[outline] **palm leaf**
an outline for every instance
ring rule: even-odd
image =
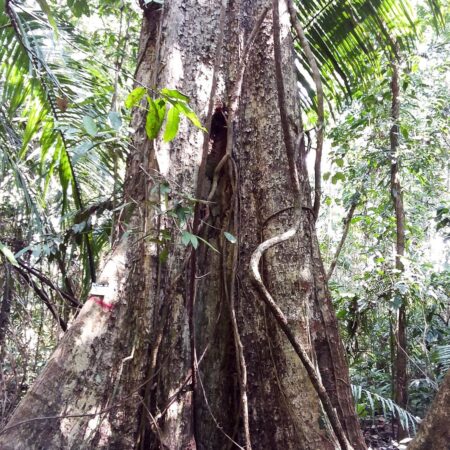
[[[395,50],[392,46],[393,39],[400,44],[400,52],[407,52],[414,48],[416,35],[414,11],[409,0],[313,0],[297,1],[298,17],[303,25],[308,40],[320,67],[323,83],[327,88],[327,96],[339,102],[352,96],[355,91],[373,81],[374,78],[382,76],[381,58],[385,49]],[[443,23],[440,0],[429,0],[428,3],[439,24]],[[309,65],[299,46],[295,46],[303,69],[311,75]],[[311,98],[310,102],[314,103],[314,90],[309,83],[305,84],[306,79],[303,75],[300,80]]]

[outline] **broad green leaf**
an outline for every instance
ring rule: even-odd
[[[400,125],[400,131],[403,137],[403,138],[407,140],[409,137],[409,131],[408,127],[404,125]]]
[[[137,87],[129,93],[125,101],[125,104],[126,108],[131,108],[137,105],[142,99],[145,95],[147,91],[147,89],[143,87]]]
[[[161,90],[161,94],[168,97],[172,99],[177,99],[181,100],[185,102],[189,102],[189,97],[176,90],[166,89],[168,88],[164,88]]]
[[[2,243],[0,241],[0,251],[8,260],[11,264],[17,267],[18,265],[18,263],[14,255],[10,249]]]
[[[164,135],[163,139],[165,142],[169,142],[174,139],[178,131],[179,124],[180,120],[180,112],[177,108],[173,107],[168,110],[167,118]]]
[[[395,294],[393,299],[391,300],[392,308],[395,310],[399,309],[402,305],[403,304],[403,300],[401,296],[397,294]]]
[[[96,124],[93,118],[89,116],[84,116],[83,119],[83,124],[85,129],[88,134],[92,136],[96,136],[98,132],[98,129]]]
[[[197,249],[199,244],[197,236],[187,231],[183,231],[182,234],[182,243],[186,246],[190,244],[195,248],[193,249]]]
[[[164,119],[165,111],[165,103],[162,107],[160,101],[156,102],[148,96],[148,110],[146,120],[146,129],[147,135],[149,139],[154,139],[157,137],[162,125]]]
[[[160,193],[165,194],[167,194],[171,192],[171,189],[169,185],[165,183],[161,183],[159,186]]]
[[[191,235],[190,239],[192,246],[195,248],[193,249],[197,249],[199,244],[198,239],[198,237],[196,235],[192,234]]]
[[[235,243],[237,242],[237,238],[235,236],[228,232],[224,232],[224,235],[226,239],[230,242],[234,244]]]

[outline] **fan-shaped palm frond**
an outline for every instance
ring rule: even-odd
[[[383,51],[395,52],[392,43],[393,39],[399,43],[400,51],[406,51],[413,48],[416,33],[414,11],[409,0],[309,0],[307,1],[296,1],[298,16],[320,67],[324,85],[327,87],[327,95],[338,101],[341,96],[348,97],[363,84],[368,83],[381,73],[380,56]],[[442,22],[441,6],[439,0],[427,0],[437,20],[437,24]],[[309,64],[298,44],[297,49],[303,69],[311,75]],[[310,93],[315,91],[308,81],[305,90]],[[311,106],[314,102],[314,95],[306,103]],[[304,75],[300,81],[304,84],[306,80]]]

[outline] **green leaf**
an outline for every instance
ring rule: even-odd
[[[394,297],[392,300],[392,307],[394,310],[398,310],[402,305],[403,304],[403,300],[401,296],[397,294],[396,293]]]
[[[172,99],[177,99],[181,100],[185,102],[189,102],[190,98],[177,90],[172,90],[165,88],[164,88],[160,91],[163,96],[166,96]]]
[[[46,0],[37,0],[37,2],[41,8],[44,13],[45,13],[50,24],[53,28],[56,36],[58,36],[58,30],[56,22],[49,6]]]
[[[193,234],[191,234],[190,241],[191,239],[191,243],[195,250],[196,249],[197,249],[199,244],[197,236]]]
[[[113,129],[114,129],[117,131],[119,131],[122,126],[122,121],[121,117],[119,113],[114,111],[111,111],[108,115],[109,121]]]
[[[85,0],[68,0],[68,2],[67,3],[73,14],[78,18],[82,16],[83,15],[90,16],[90,11],[88,2]]]
[[[163,139],[165,142],[169,142],[174,139],[178,131],[179,124],[180,120],[180,112],[177,108],[173,107],[169,109],[167,116],[167,120]]]
[[[344,173],[340,172],[338,172],[334,174],[331,180],[332,182],[332,184],[336,184],[337,182],[341,180],[341,181],[345,181],[346,177],[345,177]]]
[[[181,114],[182,114],[190,120],[193,125],[202,130],[206,132],[207,130],[202,125],[200,121],[195,113],[187,104],[181,102],[177,102],[173,105],[178,109],[179,109]]]
[[[160,193],[163,194],[167,194],[171,192],[171,189],[169,185],[165,183],[161,183],[159,186]]]
[[[183,231],[182,234],[182,243],[186,246],[190,244],[195,248],[193,249],[197,249],[199,244],[198,237],[195,235],[187,231]]]
[[[182,234],[182,242],[186,247],[191,241],[191,236],[192,234],[187,231],[183,231]]]
[[[98,129],[96,124],[93,118],[89,116],[84,116],[83,119],[83,124],[85,129],[88,134],[92,136],[96,136],[98,132]]]
[[[146,129],[147,135],[150,139],[154,139],[157,137],[162,125],[164,118],[166,109],[164,100],[159,100],[156,102],[148,96],[148,101],[149,105],[146,120]]]
[[[404,125],[400,125],[400,130],[401,134],[406,141],[409,137],[409,131],[408,127]]]
[[[126,108],[131,108],[139,103],[147,92],[147,89],[143,87],[138,87],[129,93],[125,101],[125,104]]]
[[[2,243],[0,241],[0,251],[8,260],[11,264],[17,267],[19,265],[14,255],[10,249]]]
[[[228,232],[224,232],[224,235],[225,237],[230,243],[235,244],[237,242],[237,238],[235,236]]]

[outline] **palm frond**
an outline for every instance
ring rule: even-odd
[[[409,0],[316,0],[300,1],[296,0],[298,15],[320,67],[324,85],[328,88],[328,96],[340,101],[349,97],[363,85],[382,75],[381,56],[384,51],[395,52],[392,44],[394,40],[399,43],[401,52],[409,51],[414,47],[416,35],[416,21],[413,9]],[[442,23],[441,5],[439,0],[428,0],[430,7],[439,23]],[[310,69],[299,45],[296,48],[303,70],[310,74]],[[304,76],[301,81],[308,93],[313,92],[312,86],[304,84],[306,80]],[[314,102],[314,95],[310,100]]]
[[[402,408],[390,399],[373,392],[364,389],[360,386],[352,385],[352,391],[355,402],[357,405],[363,403],[367,407],[369,407],[370,413],[374,416],[380,406],[384,417],[388,417],[391,415],[398,418],[403,428],[409,430],[412,434],[416,433],[417,424],[420,423],[418,419],[406,410]]]

